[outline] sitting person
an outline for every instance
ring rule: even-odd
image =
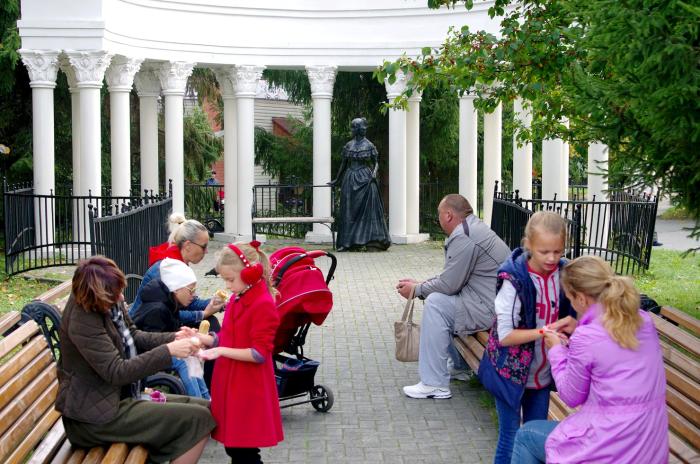
[[[72,292],[63,312],[60,333],[61,356],[58,361],[59,387],[56,400],[56,409],[61,412],[66,434],[72,445],[87,448],[106,445],[115,442],[138,443],[147,448],[151,461],[184,464],[197,462],[215,425],[209,409],[209,402],[200,399],[169,394],[166,404],[140,400],[140,380],[170,366],[172,356],[184,358],[194,353],[199,347],[192,343],[188,332],[148,333],[138,330],[126,314],[122,293],[126,284],[124,276],[113,261],[102,256],[94,256],[78,264],[72,282]]]
[[[403,298],[417,297],[426,299],[421,326],[419,361],[420,383],[402,388],[405,394],[413,398],[431,398],[442,399],[451,397],[448,360],[461,361],[452,344],[454,334],[467,334],[489,329],[494,321],[494,301],[496,290],[497,271],[502,262],[508,258],[510,251],[507,245],[485,224],[475,215],[467,199],[457,194],[450,194],[443,198],[438,207],[438,214],[441,227],[448,237],[445,243],[445,263],[441,274],[423,282],[410,279],[401,279],[396,288]]]
[[[181,261],[165,257],[160,266],[160,277],[149,281],[142,291],[142,305],[134,320],[134,324],[140,329],[149,332],[173,332],[179,330],[181,323],[179,319],[180,308],[188,306],[194,298],[197,279],[192,269]],[[210,399],[209,391],[201,375],[193,375],[189,367],[202,369],[197,358],[184,360],[173,357],[172,362],[172,368],[177,371],[189,396]]]
[[[560,422],[543,420],[527,422],[517,433],[512,459],[513,463],[642,463],[656,464],[667,463],[669,458],[668,423],[666,404],[666,386],[663,356],[655,326],[649,314],[639,309],[640,297],[630,278],[615,275],[608,263],[596,256],[584,256],[574,260],[563,269],[562,284],[580,319],[566,318],[549,325],[545,338],[552,373],[560,398],[570,407],[580,406],[579,410]],[[569,334],[568,347],[562,334]]]

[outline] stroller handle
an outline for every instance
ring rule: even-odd
[[[274,284],[276,287],[282,279],[285,272],[297,262],[308,257],[309,258],[315,259],[319,257],[325,256],[331,259],[331,264],[325,280],[326,285],[328,285],[332,279],[337,265],[337,258],[332,253],[321,250],[314,250],[289,258],[288,260],[284,259],[275,279]]]

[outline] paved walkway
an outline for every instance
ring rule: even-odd
[[[427,243],[418,245],[392,247],[385,253],[337,253],[338,263],[334,281],[330,285],[335,301],[334,308],[322,327],[311,326],[304,353],[321,363],[315,381],[331,388],[335,396],[335,404],[329,413],[318,413],[308,404],[281,410],[286,438],[279,446],[262,451],[265,463],[458,463],[492,462],[497,433],[491,414],[478,398],[486,394],[480,388],[456,381],[452,383],[453,398],[449,400],[415,400],[404,397],[401,386],[417,382],[417,363],[401,363],[394,360],[393,322],[400,317],[404,301],[393,288],[400,277],[427,278],[441,270],[443,258],[441,244]],[[219,279],[202,275],[213,266],[219,243],[211,242],[210,250],[204,261],[195,267],[198,274],[200,293],[205,295],[223,286]],[[222,446],[211,440],[200,462],[208,464],[229,462]],[[325,271],[328,259],[317,261]]]

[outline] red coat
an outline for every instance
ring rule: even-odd
[[[211,408],[212,414],[217,423],[217,428],[212,432],[212,437],[227,447],[237,447],[256,448],[274,446],[284,438],[272,356],[273,341],[279,322],[279,317],[273,300],[264,282],[260,281],[238,298],[231,298],[228,304],[219,336],[219,346],[234,348],[253,348],[265,358],[265,362],[261,363],[238,361],[223,357],[216,359],[211,385]]]
[[[149,259],[148,266],[149,268],[156,262],[168,258],[179,260],[185,262],[178,247],[167,242],[162,243],[162,244],[149,248]]]

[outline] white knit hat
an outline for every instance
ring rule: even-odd
[[[161,279],[168,289],[172,292],[185,287],[197,281],[194,271],[186,264],[179,260],[169,258],[165,258],[160,265],[160,271]]]

